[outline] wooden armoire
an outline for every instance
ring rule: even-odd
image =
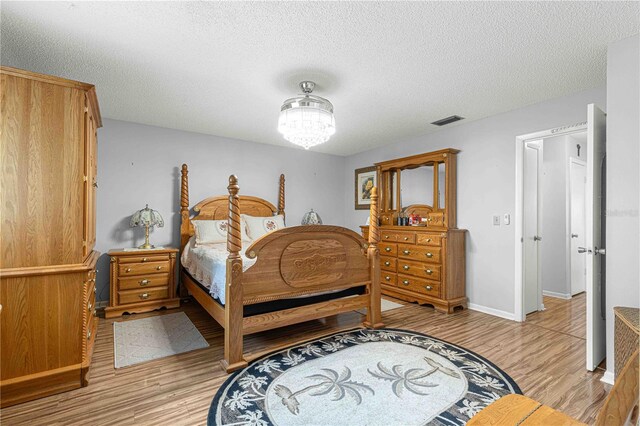
[[[95,89],[93,85],[6,67],[0,67],[1,114],[0,119],[0,247],[0,402],[2,407],[87,385],[86,375],[88,371],[98,322],[95,316],[95,266],[99,253],[93,250],[95,244],[97,128],[102,125]]]
[[[457,307],[467,308],[465,281],[465,240],[466,230],[456,228],[456,178],[458,149],[445,149],[437,151],[376,163],[380,202],[380,261],[382,293],[403,300],[432,305],[438,311],[450,313]],[[415,226],[402,226],[398,224],[398,217],[417,215],[423,219]],[[363,237],[368,238],[368,226],[362,226]]]

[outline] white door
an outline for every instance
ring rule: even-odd
[[[538,170],[539,164],[539,146],[535,143],[526,143],[524,151],[524,189],[523,193],[524,199],[524,285],[524,315],[539,310],[540,303],[539,298],[539,232],[538,234],[539,224],[538,206],[539,196]]]
[[[585,207],[586,173],[586,162],[571,157],[569,164],[570,214],[570,258],[571,296],[585,291],[586,285],[586,260],[584,254],[578,253],[578,247],[586,247]]]
[[[602,236],[601,227],[602,166],[605,153],[606,120],[604,112],[591,103],[588,107],[587,132],[587,160],[585,202],[586,206],[586,240],[582,250],[586,263],[587,331],[587,339],[586,364],[588,370],[593,371],[606,355],[605,328],[604,312],[602,306],[603,295],[601,291],[601,269],[604,258],[604,249],[601,244]]]

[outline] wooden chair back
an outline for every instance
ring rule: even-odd
[[[636,425],[638,420],[639,396],[639,351],[637,350],[629,359],[616,381],[596,419],[596,426],[621,426],[627,424]]]

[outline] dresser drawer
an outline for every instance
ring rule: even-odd
[[[397,246],[396,244],[384,243],[380,243],[380,251],[381,255],[390,256],[397,256]]]
[[[416,240],[417,244],[432,246],[436,246],[437,247],[441,246],[442,241],[442,237],[440,235],[424,234],[418,234]]]
[[[143,289],[149,287],[167,286],[169,283],[169,273],[164,273],[162,274],[152,274],[145,276],[140,276],[128,278],[118,278],[118,290],[122,290]]]
[[[440,253],[441,249],[438,247],[433,247],[412,245],[408,245],[398,244],[397,249],[397,253],[398,257],[411,260],[423,261],[433,263],[440,263],[441,259]]]
[[[381,256],[380,259],[380,265],[381,269],[385,271],[396,272],[396,265],[397,259],[393,257]]]
[[[154,273],[167,272],[169,269],[169,261],[142,263],[119,264],[119,276],[131,276],[149,274]]]
[[[440,281],[441,271],[441,266],[435,264],[399,259],[397,263],[397,271],[403,274],[407,274],[436,281]]]
[[[118,291],[119,304],[130,304],[156,300],[168,298],[169,296],[168,287],[158,287],[142,290]]]
[[[381,276],[381,283],[387,285],[394,286],[398,285],[396,283],[397,277],[395,273],[391,273],[384,271],[382,271]]]
[[[381,231],[381,242],[402,242],[411,244],[415,243],[416,238],[415,234],[410,232],[394,231]]]
[[[120,257],[119,262],[120,264],[131,263],[143,263],[156,262],[169,261],[169,255],[149,255],[145,256],[141,255],[142,256],[132,256]]]
[[[397,277],[397,287],[417,292],[435,297],[440,297],[440,285],[438,282],[434,282],[407,275],[400,275],[400,273]]]

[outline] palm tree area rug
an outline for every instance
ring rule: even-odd
[[[355,329],[290,347],[256,360],[247,367],[232,374],[219,389],[211,405],[208,416],[208,425],[266,426],[271,425],[386,425],[463,425],[483,408],[504,395],[522,393],[516,383],[504,372],[488,360],[466,349],[432,337],[407,330],[391,329]]]

